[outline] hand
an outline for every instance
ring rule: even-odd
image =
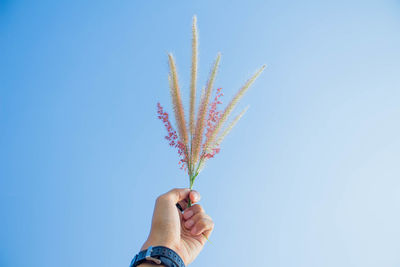
[[[200,205],[196,204],[187,209],[187,201],[189,196],[193,204],[200,200],[200,194],[196,191],[191,191],[188,189],[173,189],[157,198],[153,215],[151,230],[148,238],[140,250],[144,250],[151,246],[165,246],[175,251],[182,259],[186,265],[190,264],[199,254],[210,235],[214,227],[212,219],[208,216]],[[183,214],[176,206],[177,202],[184,210]]]

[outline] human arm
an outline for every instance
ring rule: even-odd
[[[190,191],[190,189],[173,189],[157,198],[154,210],[150,234],[140,250],[144,250],[151,246],[165,246],[175,251],[182,259],[186,265],[190,264],[198,255],[202,249],[214,228],[214,224],[210,216],[206,214],[201,205],[197,204],[187,208],[187,201],[189,196],[193,204],[200,200],[200,194],[195,191]],[[139,267],[145,267],[154,266],[149,263],[142,263]],[[184,210],[183,214],[176,206],[177,202]]]

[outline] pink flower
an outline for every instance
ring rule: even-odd
[[[207,151],[206,144],[213,145],[208,143],[208,141],[210,137],[215,129],[216,125],[220,119],[222,114],[220,110],[219,112],[217,109],[218,104],[219,105],[223,103],[218,99],[223,96],[223,93],[221,92],[222,88],[218,88],[216,91],[216,94],[213,101],[210,104],[208,116],[206,124],[207,125],[206,134],[206,141],[203,145],[204,157],[208,158],[212,158],[215,154],[219,153],[220,149],[221,148],[212,148],[210,153]]]
[[[169,120],[169,116],[167,112],[164,112],[163,107],[159,104],[161,103],[157,103],[157,109],[158,117],[163,123],[167,131],[167,136],[166,134],[165,139],[169,141],[169,145],[178,149],[178,153],[181,158],[179,162],[180,167],[181,165],[181,169],[185,169],[186,171],[186,165],[187,161],[186,156],[185,145],[179,140],[177,140],[178,136],[176,132],[173,128]]]

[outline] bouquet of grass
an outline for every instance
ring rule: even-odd
[[[168,76],[170,90],[178,134],[175,131],[169,119],[168,113],[164,111],[163,107],[158,102],[158,118],[162,120],[166,128],[168,133],[165,137],[169,142],[169,145],[178,149],[178,153],[180,157],[179,166],[188,173],[189,179],[189,188],[192,189],[196,178],[204,167],[207,160],[214,157],[220,150],[220,145],[223,140],[247,110],[247,108],[240,113],[229,123],[227,122],[230,115],[237,104],[252,84],[265,68],[265,64],[251,77],[244,84],[223,111],[219,111],[217,106],[221,104],[220,97],[223,95],[220,87],[216,91],[215,96],[210,103],[213,92],[214,83],[220,60],[220,54],[219,52],[213,65],[207,82],[201,93],[200,102],[196,112],[197,68],[197,53],[198,49],[197,22],[196,16],[194,16],[192,27],[192,56],[189,111],[189,123],[187,125],[181,97],[176,66],[174,59],[171,53],[168,54],[170,72]],[[187,206],[191,206],[190,198]]]

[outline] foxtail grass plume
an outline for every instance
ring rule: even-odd
[[[198,52],[197,19],[194,15],[192,27],[192,57],[190,87],[190,91],[188,124],[186,124],[180,89],[175,61],[171,53],[168,54],[168,59],[170,71],[168,78],[173,107],[178,135],[175,131],[169,119],[169,115],[164,110],[160,103],[157,103],[157,109],[158,117],[163,123],[167,131],[165,138],[173,148],[177,148],[180,158],[179,165],[188,173],[190,190],[192,189],[195,179],[204,167],[207,160],[214,157],[220,150],[221,143],[230,132],[247,110],[247,108],[238,115],[228,124],[228,120],[230,115],[238,103],[265,68],[265,64],[251,77],[245,83],[236,94],[223,111],[217,108],[223,103],[219,100],[223,95],[220,87],[216,90],[214,99],[210,102],[213,92],[214,84],[221,57],[221,53],[218,53],[210,72],[209,77],[205,86],[202,91],[199,105],[196,115],[196,92],[197,86]]]
[[[189,124],[190,134],[192,137],[194,133],[195,121],[195,112],[196,94],[197,72],[197,46],[198,48],[197,39],[197,20],[196,16],[193,17],[192,32],[192,57],[191,74],[190,95],[190,105]]]
[[[170,83],[170,89],[173,105],[175,116],[176,121],[178,128],[179,136],[182,142],[187,146],[188,142],[188,135],[187,133],[185,120],[184,111],[182,103],[180,91],[178,82],[178,78],[176,68],[175,62],[173,57],[172,54],[168,55],[169,59],[170,73],[169,79]]]
[[[243,97],[252,84],[266,67],[264,64],[242,87],[237,93],[225,109],[218,122],[215,127],[214,131],[206,141],[205,145],[205,149],[208,149],[209,147],[214,141],[219,131],[222,126],[226,121],[228,117],[242,97]]]
[[[230,123],[218,138],[214,144],[213,146],[220,146],[220,145],[223,140],[230,132],[234,127],[236,124],[246,112],[247,111],[249,107],[246,107],[240,114],[236,116],[234,120]]]
[[[199,159],[202,142],[203,136],[204,135],[205,121],[210,98],[212,93],[213,85],[218,67],[220,59],[220,52],[218,54],[213,67],[211,71],[209,81],[208,79],[206,90],[201,101],[199,108],[196,125],[196,128],[193,141],[192,154],[193,158],[193,162],[197,162]]]

